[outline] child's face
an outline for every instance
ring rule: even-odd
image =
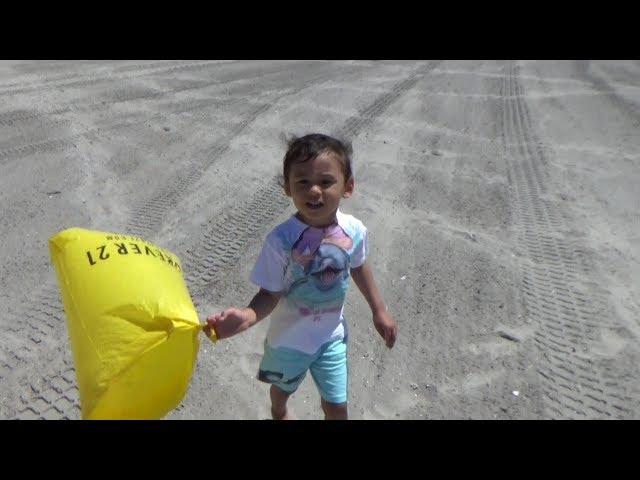
[[[327,226],[335,221],[335,217],[341,198],[347,198],[351,196],[354,186],[353,177],[345,181],[341,163],[334,153],[322,154],[311,160],[291,165],[288,179],[285,185],[285,193],[292,198],[293,202],[304,222],[312,226],[318,227]]]

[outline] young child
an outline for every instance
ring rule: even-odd
[[[326,419],[347,419],[347,325],[342,311],[350,275],[371,307],[374,326],[390,349],[395,343],[398,328],[395,320],[387,311],[366,260],[368,250],[367,229],[359,220],[338,210],[341,199],[350,197],[354,190],[354,180],[351,168],[351,146],[323,134],[310,134],[290,142],[284,160],[284,191],[292,200],[298,212],[269,232],[250,278],[260,289],[246,308],[230,308],[207,318],[205,333],[210,336],[213,328],[218,339],[228,338],[245,330],[271,314],[271,322],[264,345],[264,355],[259,367],[258,379],[270,384],[271,410],[273,419],[288,419],[287,399],[298,388],[309,369],[321,396],[321,403]]]

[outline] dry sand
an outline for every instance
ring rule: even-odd
[[[63,312],[47,248],[48,237],[69,226],[139,234],[176,253],[183,261],[189,287],[202,318],[226,306],[244,306],[256,291],[247,279],[265,234],[294,211],[276,184],[284,151],[281,134],[318,132],[340,133],[354,140],[356,195],[341,208],[363,220],[371,232],[371,262],[384,298],[401,326],[396,346],[389,351],[372,328],[369,309],[354,285],[348,296],[350,418],[355,419],[447,419],[640,418],[640,299],[640,62],[357,61],[351,62],[286,61],[46,62],[9,61],[0,63],[0,418],[79,418],[78,398]],[[268,419],[268,387],[254,379],[268,323],[267,319],[246,333],[214,345],[203,341],[189,391],[170,419]],[[309,376],[289,403],[296,419],[322,418],[314,385]]]

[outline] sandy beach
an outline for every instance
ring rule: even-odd
[[[370,231],[370,262],[384,299],[400,325],[397,344],[389,351],[373,327],[369,307],[352,282],[344,311],[349,325],[349,415],[353,419],[640,419],[640,127],[640,61],[185,61],[0,61],[0,419],[80,419],[79,400],[64,313],[48,249],[48,238],[71,226],[140,235],[180,257],[187,284],[201,319],[228,306],[245,306],[257,290],[248,279],[266,233],[295,212],[278,184],[287,135],[319,132],[349,137],[354,147],[355,193],[340,208],[362,220]],[[268,386],[256,379],[268,318],[247,332],[214,345],[203,338],[188,393],[167,419],[270,419]],[[309,375],[289,403],[295,419],[322,419],[318,393]]]

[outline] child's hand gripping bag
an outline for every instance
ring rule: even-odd
[[[180,263],[175,255],[137,237],[73,228],[62,231],[49,239],[49,247],[63,299],[79,391],[83,419],[159,419],[177,406],[186,393],[199,347],[198,335],[202,327],[183,278]]]

